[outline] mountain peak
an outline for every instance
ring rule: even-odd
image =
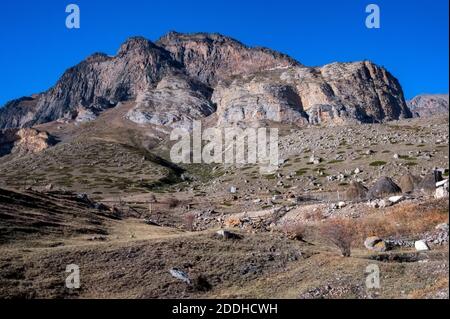
[[[171,31],[161,37],[157,42],[163,44],[167,42],[180,41],[199,41],[197,42],[205,41],[214,42],[212,41],[225,42],[234,43],[241,46],[245,47],[245,45],[239,41],[231,37],[218,33],[195,32],[193,33],[182,33],[175,31]]]
[[[122,44],[119,49],[117,53],[118,56],[126,54],[132,51],[142,51],[149,50],[153,48],[157,48],[155,44],[149,40],[141,36],[136,36],[126,39]]]
[[[180,33],[172,31],[160,38],[156,43],[159,46],[170,52],[172,56],[175,60],[183,65],[190,76],[202,82],[213,86],[222,80],[231,76],[258,72],[267,69],[281,67],[299,66],[300,63],[286,55],[269,49],[257,47],[253,48],[249,47],[230,37],[217,33]]]
[[[448,116],[449,108],[449,94],[422,94],[415,97],[407,102],[409,107],[413,113],[417,117],[428,117],[440,114]]]
[[[343,123],[348,119],[363,122],[378,122],[412,116],[405,102],[400,84],[388,71],[368,61],[349,63],[335,63],[322,67],[310,68],[302,65],[291,57],[273,50],[257,47],[249,47],[234,39],[217,33],[181,33],[172,31],[162,37],[155,43],[141,36],[129,37],[120,47],[116,56],[111,57],[103,53],[95,53],[78,65],[67,70],[54,87],[32,98],[12,101],[0,110],[0,128],[27,127],[67,117],[82,108],[96,114],[123,101],[133,101],[141,113],[134,117],[141,121],[147,120],[166,123],[184,118],[189,119],[211,113],[211,106],[215,104],[220,123],[233,123],[237,121],[270,120],[288,123]],[[156,120],[157,114],[166,114],[169,110],[172,117]]]
[[[96,52],[88,56],[85,60],[85,61],[89,63],[102,62],[109,60],[111,57],[106,54],[107,53],[100,52]]]

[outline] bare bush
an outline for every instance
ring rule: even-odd
[[[346,257],[350,257],[351,253],[351,249],[353,244],[356,239],[356,230],[354,226],[351,221],[343,219],[332,219],[327,222],[321,227],[320,231],[322,236],[328,240],[340,249],[342,256]]]
[[[306,232],[306,227],[303,223],[296,221],[284,221],[281,225],[280,227],[282,232],[289,238],[293,240],[304,240],[304,239]]]
[[[173,197],[169,197],[171,198],[168,198],[166,202],[169,207],[170,208],[174,208],[178,206],[180,202],[179,200]]]
[[[157,203],[157,200],[155,195],[154,194],[150,194],[148,198],[148,202],[151,203]]]
[[[195,277],[192,284],[192,289],[195,291],[206,292],[212,289],[212,286],[204,275],[199,275]]]
[[[194,230],[194,226],[196,218],[196,215],[197,214],[189,212],[191,213],[186,213],[183,218],[184,222],[184,225],[187,230],[192,231]]]
[[[448,201],[432,201],[426,203],[418,204],[414,203],[394,206],[387,212],[381,216],[368,216],[363,218],[359,221],[358,232],[359,236],[363,239],[368,236],[375,235],[381,237],[414,236],[428,231],[432,231],[437,224],[448,222]]]
[[[305,215],[304,214],[306,220],[311,221],[320,221],[324,219],[323,214],[321,210],[314,210],[310,212],[306,212]]]

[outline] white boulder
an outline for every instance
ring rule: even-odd
[[[445,198],[449,197],[449,193],[448,189],[443,188],[445,187],[441,187],[437,189],[436,189],[434,197],[437,199]]]
[[[415,249],[418,251],[426,251],[430,250],[430,248],[427,243],[423,240],[420,240],[415,242]]]
[[[447,183],[447,188],[448,186],[448,179],[441,181],[436,183],[436,187],[438,187],[445,186]]]
[[[404,198],[404,197],[400,195],[398,196],[393,196],[388,198],[389,201],[395,204],[396,203],[397,203],[403,200]]]
[[[437,188],[434,196],[436,199],[447,198],[449,197],[449,185],[448,180],[444,180],[446,181],[443,181],[436,183]]]
[[[347,206],[347,204],[345,202],[341,201],[342,202],[338,202],[337,207],[339,208],[343,208]]]

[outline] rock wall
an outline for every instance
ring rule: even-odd
[[[381,122],[413,116],[406,105],[400,84],[388,71],[368,61],[351,63],[335,63],[321,67],[306,67],[286,55],[265,48],[250,48],[235,40],[218,34],[183,34],[172,32],[153,43],[141,37],[130,38],[122,44],[115,56],[95,53],[79,64],[67,70],[54,86],[45,92],[9,102],[0,111],[0,128],[23,128],[60,119],[83,121],[94,120],[103,110],[113,107],[123,101],[136,101],[136,107],[127,115],[128,119],[140,124],[150,124],[174,127],[187,127],[192,120],[209,116],[217,109],[218,123],[223,125],[241,122],[267,120],[299,125],[314,124],[341,124],[349,122]]]

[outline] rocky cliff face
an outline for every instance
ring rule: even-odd
[[[155,89],[151,89],[143,91],[136,96],[136,106],[125,115],[130,120],[138,124],[151,124],[191,129],[193,120],[208,116],[216,110],[209,99],[209,91],[207,87],[184,76],[165,76],[158,84]]]
[[[226,123],[250,120],[258,120],[263,118],[279,122],[285,122],[299,124],[305,123],[318,124],[322,123],[333,124],[340,124],[352,122],[376,122],[387,121],[412,116],[405,103],[401,87],[396,79],[391,76],[387,71],[369,62],[357,62],[355,63],[337,63],[318,68],[310,68],[299,66],[293,67],[272,69],[233,80],[231,84],[219,85],[214,92],[213,99],[218,105],[219,121]]]
[[[76,66],[69,69],[65,72],[53,88],[30,99],[26,98],[8,103],[0,112],[0,128],[17,127],[26,127],[62,118],[75,119],[82,110],[88,110],[94,113],[98,113],[105,109],[115,106],[118,102],[134,98],[139,92],[154,87],[165,74],[178,71],[179,67],[176,62],[172,60],[168,52],[143,38],[130,38],[120,48],[115,58],[101,53],[95,53]]]
[[[404,100],[401,87],[397,80],[384,69],[369,62],[336,63],[316,68],[306,67],[287,56],[265,48],[250,48],[233,39],[217,34],[183,34],[172,32],[154,43],[139,37],[128,39],[113,57],[98,52],[76,66],[67,70],[55,86],[43,93],[10,102],[0,110],[0,128],[27,127],[59,119],[82,121],[93,120],[102,111],[122,101],[136,101],[136,106],[125,116],[130,120],[139,124],[164,125],[174,127],[189,127],[192,120],[208,116],[217,110],[218,123],[223,125],[268,120],[302,125],[323,123],[338,124],[349,122],[380,122],[412,116]]]
[[[192,34],[183,34],[175,32],[171,32],[157,41],[157,44],[169,51],[174,59],[183,65],[188,75],[206,84],[213,86],[222,80],[228,79],[235,75],[250,74],[271,68],[280,67],[297,66],[301,64],[286,55],[264,48],[249,48],[237,41],[219,34],[208,34],[204,33]]]
[[[437,95],[420,95],[415,97],[411,100],[407,102],[408,105],[412,112],[415,117],[427,117],[436,115],[441,114],[448,116],[449,108],[449,95],[441,95],[435,94]]]
[[[26,128],[22,129],[10,129],[0,130],[0,157],[12,153],[21,154],[21,155],[29,153],[37,153],[42,151],[50,147],[53,143],[52,137],[46,132],[40,131],[33,129]]]

